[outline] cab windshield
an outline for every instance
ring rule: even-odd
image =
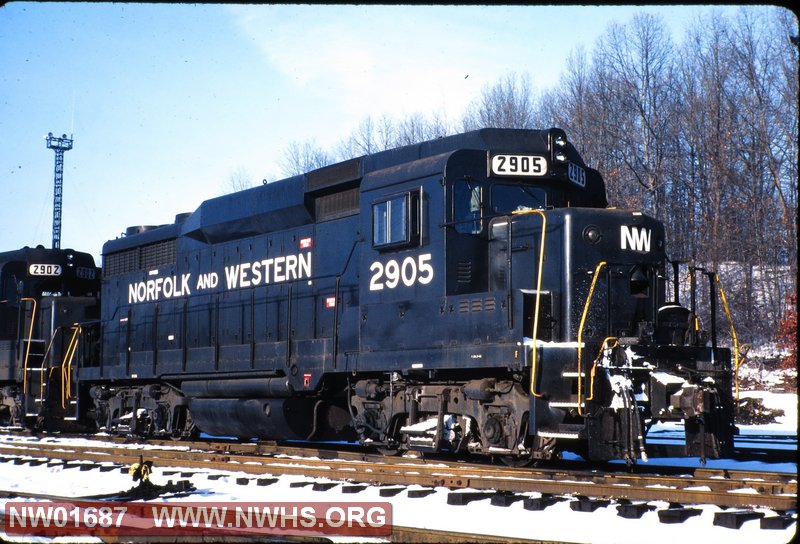
[[[546,207],[546,191],[542,188],[523,185],[509,184],[493,184],[491,191],[491,195],[492,215],[500,215],[509,213],[515,211],[529,209],[542,209]]]

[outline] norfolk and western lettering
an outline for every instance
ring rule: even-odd
[[[292,254],[232,265],[224,267],[222,288],[229,290],[266,285],[311,278],[312,255],[309,251],[304,253]],[[197,292],[216,289],[220,286],[220,275],[213,271],[201,273],[194,279],[192,273],[184,273],[165,276],[159,276],[159,270],[150,271],[151,278],[141,281],[128,284],[128,304],[156,301],[187,296]]]

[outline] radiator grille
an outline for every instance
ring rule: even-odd
[[[315,198],[315,215],[317,221],[324,221],[358,213],[360,202],[360,191],[358,187],[330,194]]]
[[[174,265],[176,261],[176,240],[172,239],[103,256],[103,271],[105,277],[114,277],[142,270],[150,270],[166,265]]]

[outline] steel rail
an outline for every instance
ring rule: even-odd
[[[686,475],[679,477],[546,469],[515,469],[482,465],[435,463],[402,458],[382,458],[380,462],[333,459],[316,459],[180,450],[145,450],[96,445],[76,447],[59,444],[14,444],[0,445],[0,454],[21,457],[55,458],[67,461],[87,461],[128,465],[139,461],[141,455],[158,466],[204,470],[278,475],[287,474],[369,484],[417,485],[455,489],[469,488],[486,491],[585,496],[599,498],[637,500],[660,500],[684,504],[710,504],[739,507],[765,507],[777,510],[791,510],[797,507],[797,480],[786,474],[759,473],[697,469],[692,477]]]
[[[343,451],[339,456],[337,451],[278,446],[274,444],[252,444],[252,453],[244,453],[227,449],[227,443],[222,443],[223,449],[219,449],[219,443],[212,443],[209,449],[189,449],[167,442],[163,450],[153,449],[147,450],[149,459],[215,461],[283,466],[287,463],[310,465],[325,463],[328,470],[353,471],[355,461],[378,466],[420,467],[435,470],[455,472],[457,476],[470,475],[477,477],[518,478],[553,480],[575,479],[583,482],[600,483],[610,481],[615,485],[643,485],[647,486],[664,485],[679,487],[706,485],[729,491],[749,487],[760,493],[786,494],[798,492],[795,475],[768,472],[702,468],[687,469],[679,476],[669,476],[662,474],[634,474],[622,472],[602,472],[598,470],[568,470],[561,468],[513,468],[479,464],[455,463],[439,460],[429,460],[421,458],[391,457]],[[101,444],[77,447],[79,451],[87,450],[111,456],[118,455],[125,449],[118,446],[106,446]],[[55,444],[6,443],[0,439],[0,444],[10,444],[12,448],[29,447],[53,451],[63,451],[71,446]],[[129,444],[131,452],[140,444]],[[315,459],[320,453],[324,454],[322,459]]]

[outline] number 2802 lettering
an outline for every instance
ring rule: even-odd
[[[371,277],[369,287],[370,291],[376,291],[386,289],[393,289],[401,285],[410,287],[418,283],[427,286],[434,278],[434,269],[430,263],[431,253],[415,256],[409,256],[399,262],[393,258],[385,263],[375,261],[370,265]]]

